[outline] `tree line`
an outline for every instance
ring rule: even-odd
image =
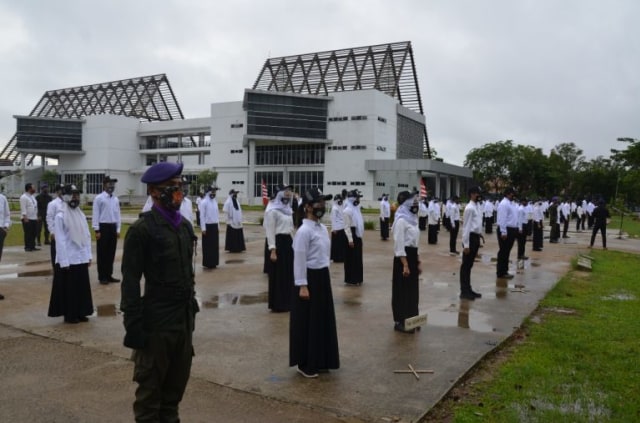
[[[532,199],[556,196],[576,198],[603,199],[608,202],[619,206],[632,207],[640,206],[640,140],[631,138],[618,138],[618,142],[624,145],[625,149],[612,149],[609,157],[599,156],[590,160],[586,160],[582,150],[573,143],[562,143],[555,146],[547,156],[539,147],[515,144],[513,140],[497,141],[472,150],[467,154],[464,165],[473,170],[475,180],[480,182],[488,192],[499,194],[507,187],[514,187],[520,194]]]

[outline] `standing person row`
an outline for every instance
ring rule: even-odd
[[[246,250],[243,228],[243,218],[241,206],[237,198],[239,191],[231,189],[227,198],[223,206],[223,211],[226,216],[226,225],[225,250],[235,254]]]
[[[96,242],[97,264],[98,279],[101,284],[116,283],[121,281],[113,277],[113,267],[117,245],[117,241],[120,235],[121,225],[121,216],[119,199],[114,193],[115,185],[118,181],[107,176],[103,180],[103,192],[94,198],[92,214],[92,226],[95,233]]]
[[[361,285],[363,282],[363,250],[364,220],[359,206],[361,195],[358,190],[353,190],[348,192],[347,197],[347,203],[343,213],[345,225],[344,231],[346,235],[348,243],[346,250],[344,265],[344,282],[348,285]]]
[[[88,317],[94,313],[90,284],[89,269],[92,259],[92,251],[91,238],[85,214],[79,206],[81,191],[74,185],[66,185],[62,191],[63,200],[55,216],[53,228],[56,242],[55,264],[57,268],[53,280],[48,313],[49,317],[64,316],[64,322],[72,324],[88,321]]]
[[[492,200],[487,198],[484,202],[483,209],[484,220],[485,230],[485,234],[492,234],[493,230],[494,217],[495,209],[495,205]]]
[[[392,311],[394,322],[394,330],[405,333],[414,333],[416,329],[405,329],[405,319],[419,315],[419,277],[421,270],[418,247],[420,234],[418,216],[419,207],[417,193],[412,193],[408,191],[403,191],[398,194],[397,200],[399,205],[396,211],[392,228],[394,243],[394,255],[392,275]]]
[[[4,244],[7,235],[11,224],[11,220],[9,204],[7,199],[4,195],[0,193],[0,261],[1,261]],[[0,294],[0,300],[5,299],[4,295]]]
[[[331,260],[336,263],[343,263],[345,259],[346,249],[348,246],[348,240],[345,232],[344,213],[343,197],[339,194],[334,197],[333,204],[331,210]]]
[[[517,260],[525,260],[529,258],[525,254],[525,250],[529,226],[528,221],[528,213],[527,208],[528,202],[526,198],[522,198],[520,201],[520,205],[516,206],[518,223],[517,246]]]
[[[389,229],[390,215],[391,211],[390,206],[388,199],[388,195],[383,193],[380,199],[380,214],[379,218],[380,222],[380,235],[382,240],[386,241],[389,237]]]
[[[37,207],[37,202],[34,196],[35,190],[32,183],[27,183],[25,186],[25,192],[21,195],[20,200],[21,218],[24,235],[24,250],[28,252],[39,250],[36,246],[37,224],[38,220]]]
[[[215,269],[219,264],[219,209],[216,197],[219,188],[213,184],[207,191],[199,204],[200,215],[199,219],[202,237],[202,267],[209,269]]]
[[[290,312],[294,284],[293,277],[293,269],[294,257],[292,245],[294,228],[293,211],[291,207],[292,186],[280,184],[276,188],[276,194],[274,199],[269,205],[264,217],[263,226],[265,230],[271,264],[268,275],[268,308],[274,312]]]
[[[534,206],[532,215],[533,221],[533,229],[532,251],[542,251],[543,247],[543,240],[544,218],[544,212],[543,208],[542,201],[538,200]]]
[[[497,277],[509,279],[513,278],[513,274],[508,273],[509,267],[509,256],[515,240],[519,232],[518,225],[517,209],[513,201],[516,191],[512,188],[507,188],[504,193],[504,197],[498,205],[497,214],[497,234],[499,246],[496,269]]]
[[[181,163],[160,162],[150,167],[141,177],[154,201],[151,211],[145,213],[128,229],[124,242],[122,265],[122,279],[120,308],[124,314],[123,321],[125,330],[124,345],[133,350],[134,380],[138,385],[133,406],[135,420],[139,422],[180,422],[178,408],[188,382],[194,353],[192,337],[195,324],[195,315],[199,310],[195,295],[195,273],[192,261],[195,249],[195,239],[193,228],[179,212],[183,198],[181,173],[183,168]],[[144,288],[140,283],[144,276]]]
[[[306,378],[316,378],[320,372],[326,372],[340,367],[337,329],[329,269],[330,261],[330,240],[326,226],[320,222],[326,210],[325,202],[331,199],[332,195],[323,195],[319,189],[313,188],[303,194],[301,207],[305,217],[297,231],[293,241],[294,259],[294,280],[295,285],[290,316],[290,333],[289,366],[297,366],[297,371]]]
[[[460,226],[460,213],[459,198],[456,194],[456,196],[451,197],[448,209],[450,238],[450,254],[457,255],[461,254],[457,250],[457,237],[459,232]]]
[[[50,233],[48,225],[46,218],[48,204],[53,198],[49,193],[49,188],[47,183],[42,183],[40,188],[41,192],[36,196],[37,208],[37,214],[38,220],[37,224],[36,245],[41,247],[41,237],[42,231],[44,228],[44,244],[49,246],[50,240],[49,242]]]

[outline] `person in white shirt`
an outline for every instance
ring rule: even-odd
[[[302,206],[305,217],[293,240],[294,260],[294,293],[292,301],[290,317],[290,331],[289,366],[297,366],[297,371],[306,378],[317,378],[319,372],[340,368],[339,352],[336,322],[329,268],[330,262],[330,242],[327,227],[319,222],[326,210],[325,201],[332,199],[331,195],[323,195],[319,189],[313,188],[301,195]]]
[[[394,242],[394,253],[392,279],[392,311],[394,322],[394,330],[405,333],[414,333],[415,329],[405,329],[405,319],[419,315],[418,303],[419,299],[419,276],[421,272],[420,261],[418,253],[420,232],[418,226],[418,218],[417,214],[419,209],[417,193],[407,191],[403,191],[398,194],[397,200],[399,205],[394,217],[394,221],[392,229]]]
[[[571,206],[569,200],[565,200],[559,208],[561,215],[560,220],[563,225],[562,234],[562,238],[571,238],[567,234],[571,217]]]
[[[348,191],[347,198],[347,203],[343,213],[345,225],[344,231],[348,241],[348,246],[346,250],[344,265],[344,282],[348,285],[361,285],[363,282],[363,248],[364,222],[359,205],[362,194],[357,190]]]
[[[338,193],[333,199],[333,204],[330,211],[331,221],[331,260],[336,263],[343,263],[346,252],[346,249],[348,245],[348,240],[345,233],[344,214],[343,216],[344,208],[343,197]]]
[[[508,274],[509,258],[512,247],[519,231],[516,205],[514,204],[513,199],[516,191],[512,188],[506,188],[504,197],[498,205],[497,214],[497,234],[499,246],[496,269],[498,278],[504,278],[509,279],[513,278],[513,274]]]
[[[380,222],[380,235],[382,240],[386,241],[389,237],[389,232],[390,210],[390,205],[388,199],[388,195],[383,193],[380,199],[380,214],[379,218]]]
[[[246,250],[243,228],[242,217],[242,209],[237,197],[239,191],[231,189],[223,207],[223,211],[226,216],[226,225],[225,250],[234,253],[242,252]]]
[[[542,201],[538,200],[534,206],[532,215],[533,223],[533,230],[532,251],[542,251],[543,247],[543,239],[544,217],[544,207]]]
[[[86,217],[80,207],[80,191],[73,185],[66,185],[63,190],[63,202],[54,220],[56,247],[56,255],[55,260],[58,270],[54,275],[48,313],[49,317],[64,316],[64,322],[73,324],[88,321],[88,316],[92,315],[94,311],[92,300],[88,268],[92,260],[91,239]]]
[[[198,227],[201,226],[200,217],[200,203],[204,200],[205,194],[204,192],[200,192],[197,197],[196,200],[196,224]]]
[[[460,298],[472,301],[481,297],[481,294],[474,291],[471,286],[471,271],[480,246],[483,216],[484,212],[477,203],[478,198],[481,192],[481,188],[476,186],[468,189],[469,201],[465,208],[463,216],[462,237],[462,248],[463,246],[462,263],[460,269]]]
[[[441,210],[438,198],[434,198],[429,204],[428,211],[428,244],[437,244],[438,240],[438,234],[441,214]]]
[[[485,230],[485,234],[492,234],[493,230],[494,214],[494,202],[487,198],[484,202],[484,206],[483,210]]]
[[[219,209],[216,194],[219,189],[216,185],[211,185],[199,205],[200,211],[200,225],[202,236],[202,267],[210,269],[216,268],[219,264]]]
[[[54,188],[54,198],[49,202],[47,206],[46,219],[49,230],[50,236],[50,251],[51,263],[55,273],[56,270],[55,261],[56,250],[55,235],[55,217],[60,210],[63,203],[62,196],[62,191],[64,186],[60,184],[56,184]]]
[[[24,249],[28,252],[39,250],[36,246],[37,224],[38,220],[37,211],[37,203],[34,196],[35,190],[32,183],[27,183],[25,186],[25,192],[21,195],[20,200],[21,218],[24,234]]]
[[[182,188],[184,196],[181,205],[180,209],[180,213],[193,227],[194,223],[194,219],[193,204],[192,200],[188,197],[189,195],[189,187],[190,183],[184,179]]]
[[[116,283],[121,281],[113,277],[114,263],[117,245],[117,241],[120,235],[121,225],[121,220],[120,205],[118,197],[114,195],[115,185],[118,181],[107,176],[103,180],[103,192],[95,197],[93,202],[92,219],[92,226],[95,233],[96,243],[98,280],[101,284]]]
[[[527,206],[528,202],[526,198],[520,199],[520,204],[516,206],[517,212],[518,224],[517,245],[517,256],[518,260],[525,260],[529,258],[525,254],[526,241],[528,232],[528,219]]]
[[[4,244],[5,239],[7,235],[11,224],[9,203],[6,197],[2,194],[0,194],[0,259],[1,261]],[[4,299],[4,295],[0,294],[0,300]]]
[[[429,205],[430,205],[426,197],[420,197],[419,201],[418,220],[418,226],[420,231],[424,231],[427,230],[428,222]]]
[[[294,229],[293,212],[291,207],[292,191],[292,186],[280,184],[276,188],[276,194],[274,200],[268,205],[268,209],[265,213],[263,225],[266,235],[271,264],[268,275],[268,308],[273,312],[289,312],[291,305],[291,293],[294,285],[293,280],[293,262],[294,258],[292,246]]]
[[[461,253],[457,249],[457,237],[459,232],[460,226],[460,211],[459,198],[457,195],[452,197],[450,201],[448,214],[449,218],[450,244],[450,254],[458,255]]]

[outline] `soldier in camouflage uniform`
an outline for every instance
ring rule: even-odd
[[[134,405],[135,421],[140,422],[179,422],[178,407],[189,379],[193,353],[192,337],[198,305],[195,299],[193,258],[195,238],[191,224],[180,216],[179,210],[182,200],[182,164],[162,162],[149,168],[141,178],[142,182],[146,183],[154,204],[151,211],[141,214],[140,218],[130,227],[125,238],[122,264],[121,309],[124,314],[125,337],[124,345],[133,349],[133,358],[135,365],[133,380],[138,383]],[[143,293],[140,283],[142,276],[145,280]]]

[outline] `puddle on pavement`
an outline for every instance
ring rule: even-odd
[[[18,268],[24,266],[30,266],[39,265],[47,263],[50,263],[50,260],[42,260],[38,261],[33,261],[20,264],[18,263],[12,263],[0,264],[0,270],[3,269],[11,269]]]
[[[264,292],[254,295],[246,294],[227,293],[213,296],[210,300],[203,301],[201,305],[205,308],[221,308],[226,306],[245,305],[250,305],[263,303],[267,303],[268,299],[268,292]]]
[[[437,288],[447,288],[449,287],[449,283],[443,282],[433,282],[433,286]]]
[[[462,328],[469,329],[476,332],[491,333],[496,330],[488,322],[490,315],[471,309],[468,301],[461,301],[459,306],[452,305],[449,309],[443,310],[429,310],[426,312],[427,316],[427,324],[431,326],[452,327],[456,326]]]
[[[49,268],[44,270],[36,271],[32,271],[0,275],[0,280],[11,279],[26,277],[49,276],[53,274],[53,269]]]
[[[348,299],[344,299],[342,303],[346,305],[357,306],[358,306],[362,305],[361,301],[360,301],[356,299],[352,299],[346,298]]]
[[[225,264],[240,264],[245,262],[245,260],[241,259],[230,259],[225,261]]]
[[[98,317],[102,317],[115,316],[118,314],[118,306],[115,304],[101,304],[103,305],[98,305],[96,308],[96,313],[95,313]]]

